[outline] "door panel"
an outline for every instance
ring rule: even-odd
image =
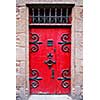
[[[30,28],[29,37],[29,58],[30,78],[30,90],[31,94],[40,94],[38,93],[45,94],[66,94],[70,93],[70,87],[71,89],[70,83],[71,71],[70,73],[71,65],[71,32],[70,28]]]

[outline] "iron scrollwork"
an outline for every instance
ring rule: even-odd
[[[39,77],[39,72],[36,70],[32,70],[32,77],[28,78],[31,80],[32,80],[32,85],[31,83],[32,87],[33,88],[37,88],[39,85],[39,80],[43,80],[41,79],[43,78]]]
[[[53,56],[50,52],[47,57],[48,57],[48,60],[44,62],[44,63],[48,65],[49,69],[51,68],[53,64],[56,64],[56,61],[53,61],[52,58]]]
[[[70,72],[68,71],[70,70],[63,70],[62,75],[62,77],[58,77],[58,81],[59,80],[63,81],[61,82],[61,86],[64,88],[68,88],[70,86],[68,82],[68,80],[71,80],[70,76],[69,78],[68,76]]]
[[[32,49],[31,47],[32,52],[37,52],[39,50],[39,46],[38,45],[43,43],[39,41],[39,36],[36,34],[32,34],[32,40],[34,41],[30,42],[29,43],[29,44],[33,44]]]
[[[63,52],[69,52],[70,50],[68,46],[68,44],[71,44],[70,40],[69,42],[68,39],[69,38],[68,34],[63,34],[61,38],[62,41],[57,43],[62,45],[62,47],[61,48]]]

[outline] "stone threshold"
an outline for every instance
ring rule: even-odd
[[[27,100],[72,100],[72,98],[67,95],[30,95],[29,99]]]

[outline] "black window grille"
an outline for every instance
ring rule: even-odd
[[[37,7],[33,8],[35,7],[30,7],[29,10],[29,18],[30,24],[36,24],[41,23],[39,24],[44,23],[52,23],[50,24],[55,23],[55,24],[58,23],[64,24],[62,23],[66,24],[64,23],[68,24],[71,24],[72,18],[71,16],[72,8],[67,8],[63,7],[59,8],[61,7],[52,7],[54,8],[49,7],[45,7],[41,8],[42,7]]]

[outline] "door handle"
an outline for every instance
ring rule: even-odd
[[[55,73],[53,68],[51,71],[52,76],[51,74],[51,78],[54,79],[54,75]]]
[[[54,52],[56,52],[56,48],[54,48]]]

